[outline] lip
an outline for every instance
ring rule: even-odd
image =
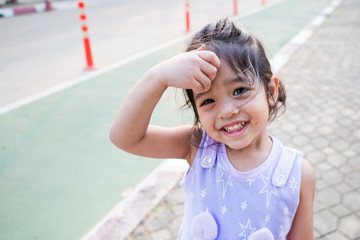
[[[238,136],[244,133],[247,128],[249,124],[249,122],[247,121],[238,121],[234,122],[227,124],[220,128],[220,131],[226,135],[231,137],[236,136]],[[229,132],[224,129],[227,128],[231,128],[231,127],[235,128],[235,129]],[[236,129],[236,126],[240,125],[241,123],[243,126],[242,128],[238,129]]]

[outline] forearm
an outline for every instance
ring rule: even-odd
[[[153,111],[167,87],[164,85],[159,76],[155,74],[153,69],[151,69],[134,86],[127,95],[123,101],[112,125],[110,131],[110,139],[116,146],[126,151],[131,151],[132,147],[137,145],[143,139],[146,134]]]

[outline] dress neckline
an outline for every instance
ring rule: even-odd
[[[225,169],[233,176],[237,178],[244,179],[254,178],[254,177],[258,176],[267,170],[270,166],[274,165],[274,164],[278,158],[279,150],[280,146],[281,148],[281,143],[275,138],[271,136],[268,137],[270,137],[272,141],[272,145],[271,150],[267,158],[266,159],[262,164],[255,168],[249,171],[245,172],[237,170],[232,164],[228,156],[225,144],[221,144],[220,149],[221,150],[217,153],[220,155],[220,160]]]

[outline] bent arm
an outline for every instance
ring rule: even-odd
[[[170,128],[158,127],[149,125],[152,113],[154,109],[167,87],[165,86],[158,80],[156,75],[149,71],[130,91],[123,101],[112,125],[110,131],[110,140],[119,148],[130,153],[142,156],[158,158],[172,158],[170,157],[182,158],[186,158],[186,147],[181,145],[184,145],[185,132],[188,127]],[[166,143],[174,143],[181,144],[175,151],[168,155],[164,150],[172,146],[166,146]],[[172,141],[168,142],[170,138]]]
[[[119,148],[130,153],[142,156],[157,158],[181,158],[190,160],[191,150],[191,145],[189,141],[191,126],[181,126],[172,128],[168,128],[149,125],[152,113],[166,89],[170,87],[193,89],[195,91],[205,91],[210,88],[211,82],[215,77],[217,69],[215,65],[212,61],[219,61],[215,53],[202,51],[200,52],[191,52],[180,54],[173,58],[159,64],[149,70],[136,84],[130,91],[123,101],[112,125],[110,131],[110,140]]]

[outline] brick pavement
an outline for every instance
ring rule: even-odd
[[[360,1],[354,0],[344,0],[336,10],[301,48],[293,55],[288,63],[280,70],[279,74],[287,87],[288,99],[287,111],[285,115],[275,120],[269,127],[270,132],[286,144],[302,151],[315,168],[317,179],[314,214],[315,230],[315,237],[319,240],[337,240],[360,239],[360,108],[360,44],[358,36],[360,36]],[[183,202],[183,194],[181,188],[177,185],[167,195],[145,218],[126,239],[130,240],[154,239],[159,240],[175,239],[182,218]]]

